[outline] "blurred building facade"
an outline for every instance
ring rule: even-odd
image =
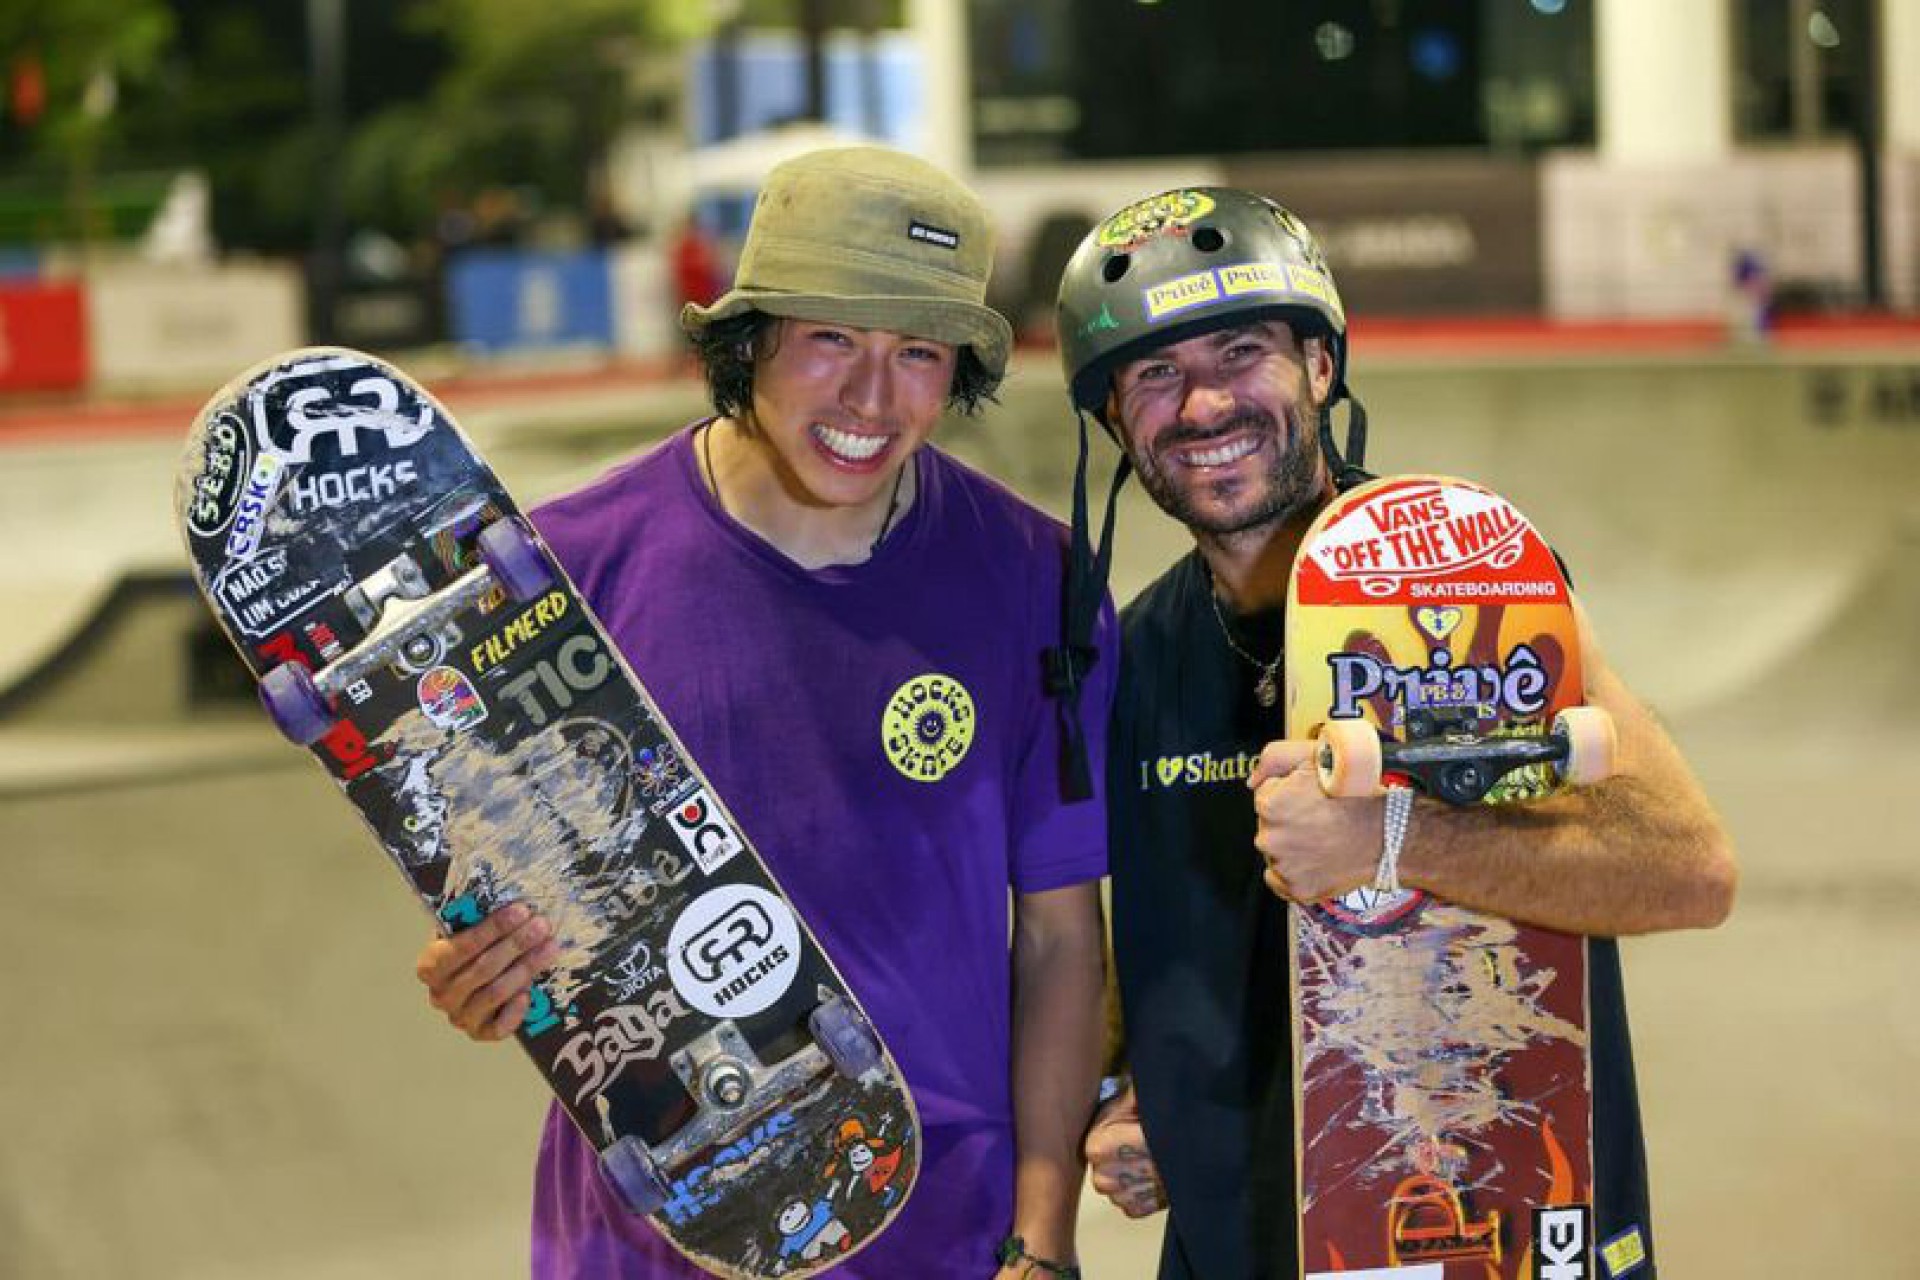
[[[628,48],[626,124],[595,193],[605,199],[579,227],[536,216],[510,235],[437,238],[431,269],[346,273],[323,324],[301,300],[315,292],[300,262],[208,262],[203,198],[197,228],[161,188],[102,173],[93,191],[123,252],[83,258],[6,233],[51,216],[27,200],[0,203],[0,391],[208,380],[298,341],[324,337],[387,352],[443,344],[482,356],[553,348],[666,360],[677,355],[672,248],[689,223],[711,238],[723,273],[765,170],[793,149],[867,138],[915,151],[970,178],[996,213],[1001,247],[993,299],[1035,339],[1047,336],[1059,267],[1095,218],[1154,189],[1223,182],[1268,193],[1307,217],[1325,241],[1352,311],[1365,317],[1498,316],[1588,321],[1703,320],[1752,309],[1758,279],[1780,311],[1920,311],[1920,76],[1920,2],[1906,0],[797,0],[737,5],[706,40]],[[139,223],[168,221],[170,253],[139,256]],[[382,245],[368,230],[349,228],[345,247]],[[397,256],[349,253],[348,265]]]
[[[1032,290],[1058,263],[1024,260],[1029,251],[1058,256],[1071,224],[1097,217],[1107,184],[1085,176],[1152,157],[1169,183],[1217,180],[1251,187],[1282,199],[1321,230],[1354,309],[1387,314],[1542,314],[1564,318],[1700,317],[1733,304],[1738,261],[1765,261],[1784,304],[1808,308],[1915,307],[1920,256],[1920,90],[1898,70],[1920,60],[1920,7],[1903,0],[1401,0],[1366,4],[1277,4],[1248,0],[983,0],[971,5],[972,148],[993,207],[1026,211],[1010,232],[1005,303],[1030,314],[1046,302]]]

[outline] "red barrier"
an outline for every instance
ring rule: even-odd
[[[0,282],[0,392],[23,390],[75,390],[84,387],[89,376],[84,294],[80,284],[24,282]]]

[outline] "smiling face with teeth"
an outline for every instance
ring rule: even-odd
[[[1261,531],[1316,510],[1328,487],[1317,435],[1318,412],[1333,383],[1334,364],[1323,340],[1298,340],[1286,322],[1267,319],[1173,342],[1120,366],[1114,375],[1107,415],[1149,494],[1160,507],[1201,536],[1224,537]]]
[[[789,515],[827,518],[874,536],[892,499],[895,480],[913,453],[930,437],[946,406],[956,378],[957,350],[949,344],[885,331],[785,318],[769,328],[756,351],[750,420],[739,424],[762,447],[755,454],[773,472],[779,498],[792,507]]]

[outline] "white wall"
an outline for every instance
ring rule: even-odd
[[[1542,175],[1543,240],[1549,315],[1566,318],[1719,316],[1733,304],[1732,273],[1736,254],[1747,249],[1761,254],[1776,284],[1814,282],[1850,288],[1860,280],[1863,257],[1858,210],[1859,164],[1851,148],[1835,146],[1731,155],[1716,161],[1684,164],[1612,162],[1590,153],[1559,153],[1545,159]]]
[[[88,324],[94,386],[108,389],[195,388],[211,392],[255,362],[306,342],[303,283],[296,266],[274,263],[209,266],[167,266],[128,262],[102,265],[86,272]]]

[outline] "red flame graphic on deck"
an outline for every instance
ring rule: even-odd
[[[1571,1161],[1555,1135],[1550,1120],[1542,1123],[1542,1144],[1545,1150],[1550,1179],[1545,1202],[1551,1205],[1565,1205],[1580,1203],[1581,1189],[1575,1176]],[[1531,1241],[1521,1255],[1519,1276],[1531,1275],[1533,1249]]]

